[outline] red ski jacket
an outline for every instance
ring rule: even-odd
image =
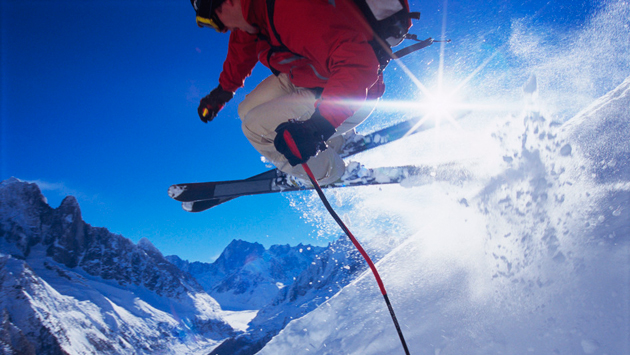
[[[275,0],[273,15],[274,23],[281,42],[279,42],[269,24],[266,0],[241,0],[243,14],[247,22],[258,27],[261,32],[256,36],[237,29],[230,34],[228,52],[219,81],[224,90],[233,91],[243,86],[244,81],[259,61],[266,66],[289,75],[293,84],[299,87],[312,88],[323,88],[322,94],[316,105],[320,112],[333,126],[337,127],[357,110],[365,100],[370,89],[370,98],[380,97],[383,92],[382,76],[378,73],[379,63],[369,42],[373,37],[372,32],[352,0]],[[279,46],[284,44],[289,51],[270,51],[272,46]]]

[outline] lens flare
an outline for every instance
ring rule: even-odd
[[[424,95],[424,99],[417,104],[417,108],[422,112],[427,120],[433,120],[437,127],[444,120],[446,120],[458,126],[458,125],[454,118],[465,109],[461,101],[456,92],[452,91],[445,92],[443,88],[439,88],[434,91],[430,91]]]

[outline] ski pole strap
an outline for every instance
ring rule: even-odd
[[[303,163],[302,166],[318,194],[322,202],[330,214],[337,223],[350,239],[356,248],[368,264],[376,280],[380,290],[383,296],[400,339],[402,345],[406,355],[410,355],[405,339],[388,296],[383,282],[375,266],[370,257],[339,216],[333,209],[319,184],[315,178],[313,173],[307,163]],[[300,159],[302,158],[297,145],[291,135],[290,132],[285,130],[283,133],[283,137],[289,148],[294,155]]]

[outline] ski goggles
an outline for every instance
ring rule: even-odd
[[[213,12],[210,17],[211,18],[205,18],[201,16],[197,16],[196,19],[197,25],[200,27],[205,27],[214,29],[218,32],[222,33],[227,31],[226,27],[220,20],[217,15]]]
[[[196,11],[196,22],[199,27],[205,27],[212,28],[219,32],[225,32],[227,31],[226,27],[218,17],[215,11],[225,0],[193,0],[193,6]]]

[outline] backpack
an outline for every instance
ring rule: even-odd
[[[409,5],[407,0],[352,0],[359,8],[376,35],[382,40],[388,44],[390,48],[396,46],[402,42],[412,25],[411,20],[420,18],[420,12],[409,12]]]
[[[408,0],[352,0],[358,7],[372,29],[374,34],[374,38],[370,43],[380,63],[380,71],[383,71],[391,59],[396,59],[428,46],[434,42],[431,38],[416,44],[407,47],[396,52],[392,52],[391,48],[398,45],[406,38],[417,40],[416,35],[408,35],[408,31],[412,25],[411,19],[420,19],[420,12],[410,12],[409,7]],[[273,17],[275,0],[267,0],[267,8],[269,21],[275,38],[281,43],[281,46],[274,46],[269,53],[269,57],[274,52],[291,52],[282,42],[275,26]],[[276,71],[272,67],[272,71],[277,75]]]

